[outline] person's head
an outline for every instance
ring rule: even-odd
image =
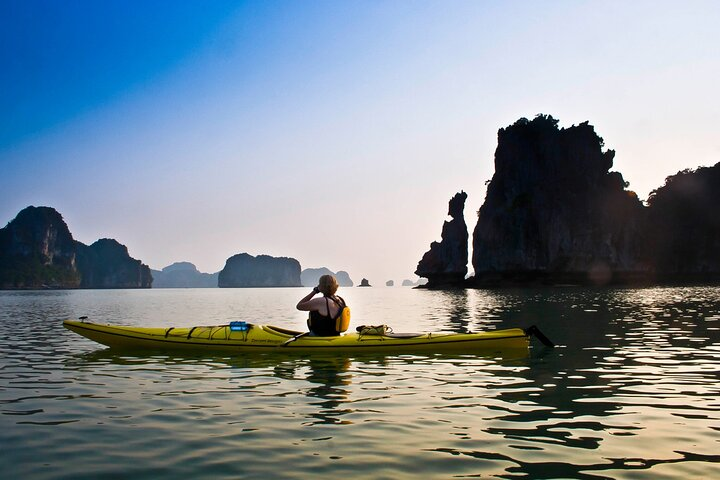
[[[338,288],[338,284],[334,276],[330,275],[324,275],[319,278],[318,290],[322,293],[327,296],[331,296],[335,294]]]

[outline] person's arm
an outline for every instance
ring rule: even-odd
[[[316,286],[311,292],[299,301],[296,307],[298,310],[305,311],[309,311],[314,310],[313,306],[314,306],[313,298],[319,291]]]

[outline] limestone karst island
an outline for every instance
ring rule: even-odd
[[[467,195],[463,190],[450,199],[448,213],[452,220],[443,223],[440,242],[433,242],[418,264],[415,274],[427,280],[427,287],[476,287],[525,284],[695,283],[720,281],[720,218],[714,208],[720,204],[720,165],[676,172],[652,192],[645,204],[629,189],[620,172],[612,171],[614,150],[604,148],[604,141],[588,122],[560,129],[557,120],[548,115],[539,115],[531,120],[524,118],[498,131],[498,142],[494,157],[495,171],[472,233],[472,274],[468,277],[470,237],[463,213]],[[298,259],[241,253],[229,257],[223,270],[212,274],[199,272],[191,262],[178,262],[161,270],[152,270],[140,260],[131,257],[126,247],[114,239],[101,239],[88,246],[74,239],[60,213],[49,207],[26,207],[0,231],[0,289],[200,287],[268,287],[313,285],[323,273],[335,273],[343,286],[355,285],[346,271],[333,272],[325,267],[302,269]],[[406,279],[401,285],[412,286],[417,284]],[[364,277],[358,286],[371,286]]]
[[[587,122],[567,128],[558,128],[558,121],[550,116],[540,114],[532,120],[522,119],[498,131],[498,144],[495,153],[495,172],[488,186],[485,201],[479,211],[472,242],[474,275],[466,280],[468,237],[462,213],[466,196],[462,192],[451,199],[448,213],[453,219],[443,225],[441,242],[433,243],[418,265],[416,273],[429,279],[429,286],[465,285],[470,286],[540,283],[554,284],[663,283],[719,282],[720,278],[720,218],[715,210],[720,203],[720,163],[712,167],[684,170],[666,178],[666,183],[652,192],[645,206],[630,189],[620,172],[612,171],[614,150],[604,150],[604,141]]]

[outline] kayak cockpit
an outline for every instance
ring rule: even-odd
[[[273,334],[277,334],[284,335],[292,337],[299,335],[305,332],[295,331],[269,325],[259,325],[259,327],[268,332]]]

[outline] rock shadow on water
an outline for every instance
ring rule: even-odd
[[[501,453],[478,450],[462,450],[454,448],[437,448],[432,451],[458,456],[467,456],[483,462],[489,461],[493,463],[502,462],[509,465],[503,471],[507,473],[507,478],[520,478],[543,479],[568,478],[582,480],[596,480],[612,478],[626,478],[628,471],[645,470],[658,466],[688,462],[697,462],[720,463],[720,456],[714,455],[700,455],[681,451],[677,451],[678,457],[666,459],[648,459],[632,457],[612,458],[606,458],[607,462],[590,464],[575,464],[567,462],[558,462],[548,461],[530,462]],[[485,474],[471,475],[468,477],[483,477]],[[506,476],[496,474],[495,476],[501,478]]]

